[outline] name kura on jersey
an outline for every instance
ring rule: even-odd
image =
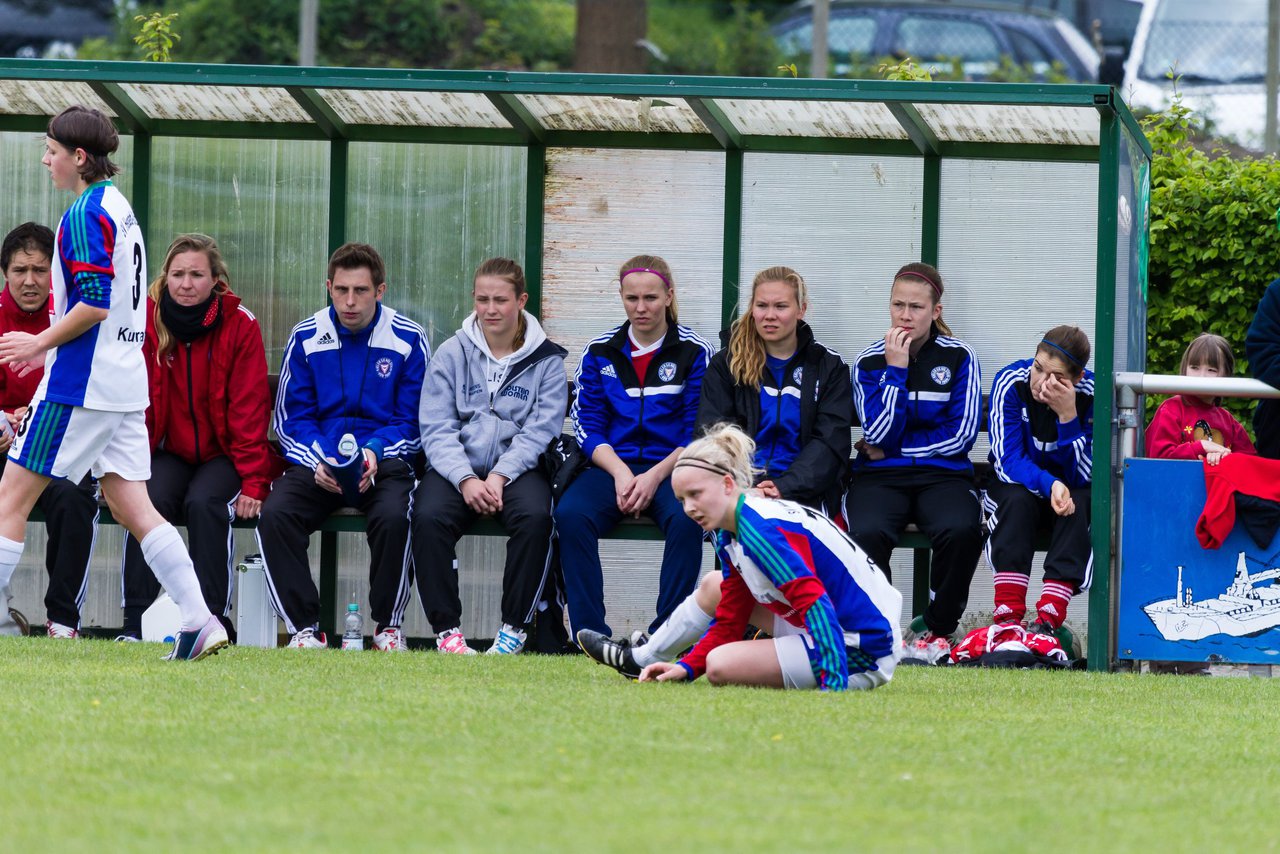
[[[135,331],[127,327],[119,327],[117,330],[117,342],[139,344],[143,343],[145,336],[145,330]]]

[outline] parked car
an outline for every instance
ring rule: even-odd
[[[1132,109],[1159,110],[1170,104],[1175,84],[1168,76],[1171,71],[1176,74],[1185,105],[1212,123],[1213,134],[1251,149],[1262,149],[1266,104],[1265,88],[1267,0],[1234,0],[1214,3],[1203,0],[1149,0],[1138,27],[1126,70],[1122,92]]]
[[[869,61],[882,56],[910,57],[919,64],[941,66],[958,57],[966,79],[980,80],[991,76],[1005,56],[1043,78],[1057,62],[1068,79],[1079,81],[1097,81],[1100,57],[1085,37],[1062,16],[1036,10],[1014,10],[999,5],[980,3],[929,3],[907,0],[832,0],[828,28],[828,48],[837,76],[847,76],[855,60]],[[812,50],[812,6],[808,1],[791,8],[772,28],[783,53],[797,57],[807,56]]]

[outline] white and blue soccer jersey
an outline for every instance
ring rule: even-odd
[[[805,630],[814,642],[808,651],[816,686],[835,691],[847,688],[850,675],[892,667],[901,644],[899,625],[903,598],[883,574],[852,541],[824,515],[793,502],[742,495],[736,507],[736,534],[718,530],[714,544],[722,565],[721,597],[713,624],[699,642],[680,662],[694,679],[705,672],[706,655],[718,645],[740,640],[753,609],[758,603],[795,627]]]
[[[146,328],[146,260],[142,231],[127,200],[108,180],[91,184],[64,214],[57,230],[51,283],[56,322],[78,303],[109,310],[107,319],[51,351],[46,357],[44,377],[35,398],[98,410],[131,412],[145,410],[148,404],[147,374],[141,350]]]

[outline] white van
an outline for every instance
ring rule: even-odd
[[[1161,110],[1171,102],[1174,82],[1167,77],[1171,67],[1180,78],[1178,86],[1185,104],[1200,118],[1211,122],[1214,135],[1260,151],[1262,147],[1265,118],[1265,88],[1267,0],[1147,0],[1135,35],[1121,94],[1132,109]]]

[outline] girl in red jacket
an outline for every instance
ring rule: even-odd
[[[1189,460],[1202,459],[1215,466],[1222,457],[1233,452],[1255,455],[1256,451],[1246,431],[1228,411],[1220,406],[1221,398],[1211,398],[1197,395],[1176,395],[1161,403],[1145,433],[1147,455],[1151,457]],[[1234,356],[1228,342],[1220,336],[1205,332],[1192,341],[1181,359],[1180,375],[1200,377],[1229,377],[1234,375]]]
[[[168,249],[161,273],[148,290],[147,327],[143,350],[147,365],[150,400],[146,418],[152,452],[151,475],[147,490],[156,508],[170,522],[187,525],[190,551],[206,604],[232,630],[226,616],[230,608],[233,573],[231,519],[256,517],[270,488],[273,467],[267,439],[270,406],[265,351],[259,323],[230,289],[228,272],[215,240],[204,235],[190,234],[178,236]],[[133,536],[126,540],[124,567],[124,636],[127,640],[141,637],[141,613],[154,601],[160,589]]]

